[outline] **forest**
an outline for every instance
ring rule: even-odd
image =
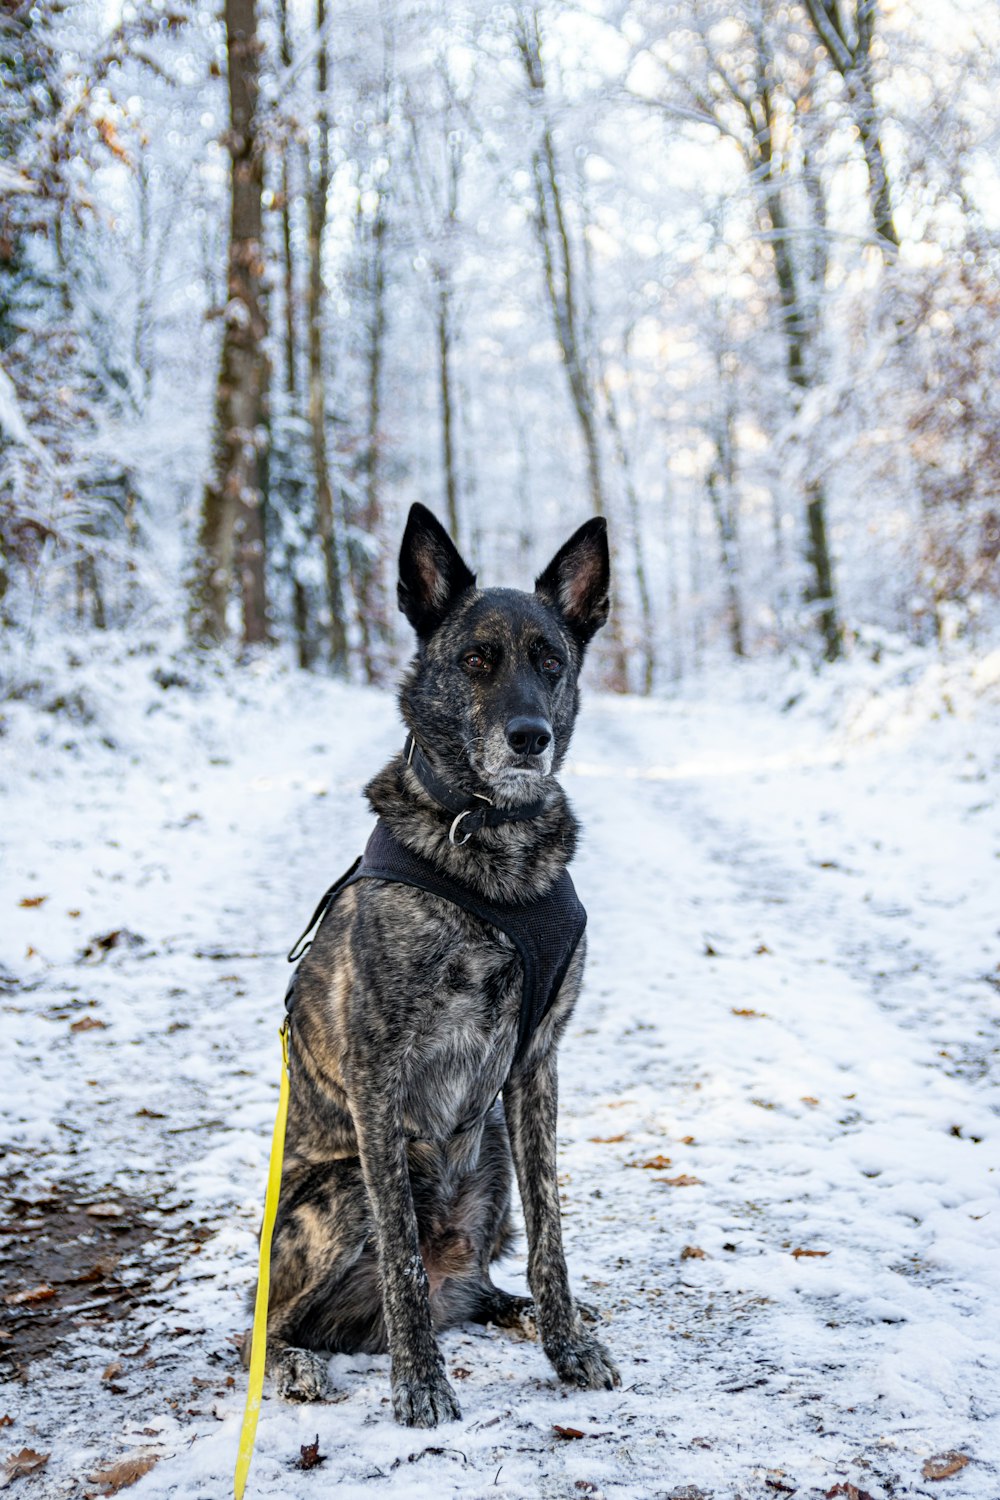
[[[996,1500],[1000,1494],[1000,9],[995,0],[0,0],[0,1488],[33,1500],[204,1500],[232,1493],[245,1405],[260,1416],[247,1496],[313,1500]],[[254,1301],[263,1203],[279,1120],[286,957],[319,898],[370,837],[379,766],[478,765],[443,707],[506,649],[418,640],[439,692],[392,694],[431,606],[476,610],[467,567],[404,557],[414,501],[441,521],[484,586],[544,587],[522,614],[557,608],[575,663],[551,731],[560,784],[579,821],[516,824],[586,907],[586,972],[554,1065],[517,1060],[496,1015],[510,965],[454,952],[429,915],[340,924],[376,934],[328,983],[331,1016],[392,1047],[454,1128],[446,1141],[398,1115],[399,1160],[478,1151],[476,1090],[509,1043],[499,1156],[529,1116],[516,1090],[545,1070],[536,1160],[548,1176],[497,1242],[499,1298],[434,1343],[453,1404],[438,1429],[393,1421],[394,1355],[286,1348],[320,1374],[301,1404],[273,1376],[259,1399],[240,1358]],[[544,1295],[565,1278],[622,1384],[584,1389],[547,1355]],[[417,1285],[467,1264],[445,1214],[417,1255],[382,1256]],[[461,818],[446,776],[421,781],[442,852]],[[314,1072],[292,1014],[290,1128]],[[603,516],[611,549],[611,616],[588,647],[575,729],[575,664],[607,608]],[[319,1197],[301,1202],[307,1257],[327,1232]],[[531,638],[532,691],[564,664]],[[331,1136],[314,1171],[361,1171]],[[489,879],[518,870],[491,822]],[[368,1014],[375,970],[391,991],[384,1032]],[[437,1019],[468,984],[469,1024]],[[535,1291],[515,1327],[484,1320]]]
[[[489,581],[521,581],[574,521],[604,513],[613,540],[616,614],[598,658],[599,681],[613,690],[652,694],[727,658],[791,655],[814,664],[901,641],[934,645],[993,632],[1000,586],[1000,346],[998,342],[1000,18],[990,0],[807,0],[450,4],[437,0],[225,0],[5,0],[0,12],[0,603],[4,632],[168,632],[200,649],[225,643],[241,660],[276,644],[300,665],[359,683],[389,681],[402,655],[392,567],[403,516],[415,498],[432,507]]]

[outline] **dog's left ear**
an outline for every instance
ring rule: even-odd
[[[399,606],[420,638],[428,637],[442,622],[461,594],[475,585],[475,576],[467,566],[444,528],[432,513],[420,503],[414,503],[410,510],[400,550],[397,593]]]
[[[599,516],[582,525],[563,546],[536,580],[536,593],[558,611],[583,647],[606,622],[609,614],[610,564],[606,521]]]

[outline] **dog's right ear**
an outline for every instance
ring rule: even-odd
[[[475,576],[466,565],[448,534],[433,514],[421,503],[414,503],[410,510],[400,550],[397,594],[399,606],[420,638],[426,638],[439,626],[462,594],[475,585]]]

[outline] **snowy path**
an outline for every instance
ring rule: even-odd
[[[579,1395],[559,1389],[538,1349],[489,1330],[452,1330],[442,1342],[463,1406],[463,1422],[426,1434],[391,1423],[385,1358],[336,1358],[339,1403],[302,1409],[264,1404],[251,1493],[498,1497],[600,1495],[627,1500],[846,1495],[1000,1497],[1000,1245],[996,987],[998,852],[996,722],[928,724],[918,741],[836,737],[818,721],[719,700],[654,704],[592,700],[566,781],[588,834],[574,873],[591,915],[588,984],[562,1054],[561,1163],[568,1258],[580,1296],[598,1307],[624,1375],[621,1391]],[[160,1455],[135,1494],[200,1498],[227,1494],[244,1385],[230,1335],[242,1328],[276,1087],[276,1027],[287,970],[282,957],[324,886],[360,849],[368,823],[358,788],[399,737],[388,697],[266,676],[238,702],[138,687],[128,677],[109,716],[114,757],[88,731],[72,756],[35,743],[36,720],[19,717],[5,743],[34,773],[4,823],[3,844],[32,854],[2,863],[3,965],[38,986],[9,993],[2,1014],[8,1182],[27,1199],[55,1183],[82,1182],[96,1199],[133,1195],[178,1252],[128,1323],[96,1325],[4,1393],[1,1460],[25,1445],[52,1454],[45,1470],[17,1484],[39,1497],[100,1492],[87,1477],[121,1455]],[[126,926],[145,942],[81,964],[86,939]],[[972,1460],[942,1486],[920,1477],[927,1458],[950,1450]],[[326,1463],[314,1474],[294,1470],[300,1448],[317,1436]],[[505,1284],[523,1286],[523,1259],[514,1257]],[[71,1031],[83,1014],[106,1024]],[[587,1434],[560,1440],[555,1423]]]

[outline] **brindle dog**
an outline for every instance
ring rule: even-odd
[[[557,1048],[580,989],[584,943],[578,947],[555,1001],[512,1071],[522,992],[520,958],[508,936],[447,900],[404,884],[368,879],[347,887],[332,904],[298,972],[290,1032],[291,1097],[285,1161],[273,1245],[268,1367],[285,1398],[315,1401],[328,1391],[328,1353],[390,1350],[393,1411],[402,1423],[426,1427],[461,1416],[434,1333],[467,1320],[513,1326],[533,1315],[544,1350],[563,1381],[587,1388],[611,1388],[620,1378],[608,1351],[583,1325],[569,1285],[562,1243],[556,1169]],[[436,774],[466,794],[485,793],[501,809],[541,803],[536,816],[480,829],[462,845],[448,838],[454,815],[430,796],[400,752],[366,788],[371,806],[401,843],[493,901],[525,900],[550,888],[574,853],[578,826],[555,776],[566,754],[578,706],[577,680],[585,647],[608,616],[609,558],[604,520],[583,524],[538,578],[534,593],[475,588],[475,578],[432,513],[414,505],[400,552],[399,604],[418,635],[417,653],[399,692],[403,718]],[[496,1288],[489,1267],[511,1245],[511,1155],[527,1227],[530,1302]]]

